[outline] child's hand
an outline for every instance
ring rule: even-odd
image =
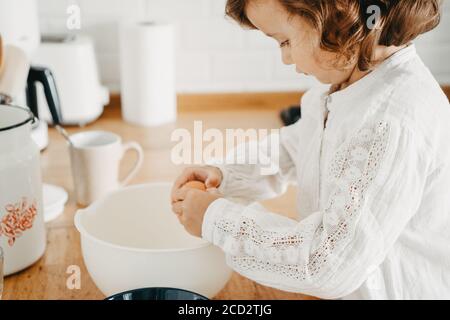
[[[172,204],[172,210],[177,216],[181,224],[185,227],[186,231],[192,235],[200,238],[202,235],[202,226],[205,213],[210,204],[214,201],[222,197],[222,195],[215,189],[209,189],[209,191],[205,191],[189,188],[181,188],[174,193],[174,197],[178,200]]]
[[[211,166],[200,166],[196,167],[190,167],[185,169],[176,180],[173,185],[171,193],[171,203],[173,204],[178,200],[175,195],[178,190],[183,187],[183,185],[190,181],[200,181],[205,184],[207,189],[219,187],[223,179],[221,170],[219,168]]]

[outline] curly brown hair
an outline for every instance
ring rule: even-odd
[[[361,71],[368,71],[378,62],[373,59],[375,45],[392,46],[402,46],[408,44],[420,35],[433,29],[440,23],[441,13],[441,0],[303,0],[277,0],[287,11],[292,16],[302,16],[321,35],[320,44],[321,49],[338,54],[340,58],[337,63],[341,66],[346,66],[357,60],[357,65]],[[247,17],[246,10],[248,3],[255,0],[227,0],[226,9],[226,15],[234,19],[242,26],[252,29],[257,29]],[[380,9],[380,16],[375,26],[370,29],[367,23],[369,17],[368,8],[375,5]]]

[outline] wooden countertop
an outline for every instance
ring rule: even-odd
[[[77,208],[74,198],[70,164],[66,143],[54,129],[49,129],[50,145],[41,155],[43,182],[60,186],[69,191],[69,200],[62,216],[47,224],[47,248],[44,256],[35,264],[22,272],[5,278],[3,299],[104,299],[105,297],[97,288],[91,279],[84,265],[80,245],[80,237],[74,226],[73,218]],[[145,150],[145,165],[131,184],[145,183],[152,181],[173,181],[182,168],[171,164],[170,153],[173,144],[170,140],[170,134],[174,128],[185,128],[192,131],[194,120],[203,120],[204,130],[211,127],[220,129],[231,128],[277,128],[281,126],[277,110],[262,110],[191,112],[180,112],[177,123],[152,129],[132,126],[123,122],[120,116],[120,110],[117,106],[106,108],[102,118],[85,128],[67,128],[70,134],[86,130],[108,130],[121,135],[124,141],[134,140],[139,142]],[[215,298],[224,299],[312,299],[303,295],[287,293],[259,285],[235,273],[228,284]],[[279,198],[264,202],[270,210],[289,216],[295,216],[295,188],[291,187],[286,194]],[[73,265],[79,266],[81,270],[81,288],[70,290],[66,285],[69,276],[68,267]],[[123,171],[130,167],[134,159],[131,155],[124,160]]]

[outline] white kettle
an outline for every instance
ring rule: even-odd
[[[34,117],[28,109],[0,104],[0,245],[4,253],[4,274],[9,275],[25,269],[34,263],[44,254],[46,246],[46,235],[43,212],[42,189],[40,162],[40,153],[38,148],[31,136],[31,127]]]

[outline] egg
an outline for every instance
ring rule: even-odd
[[[200,181],[190,181],[183,185],[183,189],[184,187],[188,188],[197,189],[202,191],[206,191],[206,187],[204,183]]]

